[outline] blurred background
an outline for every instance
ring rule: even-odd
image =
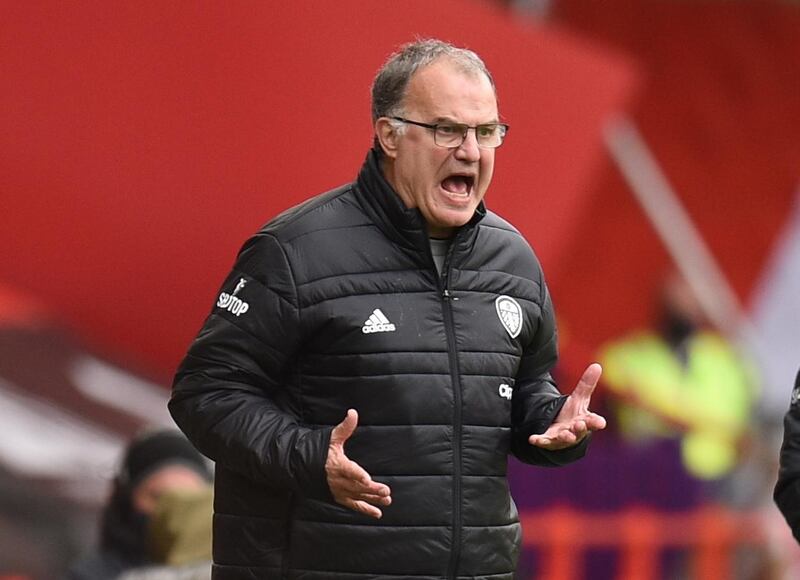
[[[491,0],[288,2],[3,2],[0,28],[0,372],[0,578],[53,579],[96,542],[98,516],[126,443],[143,426],[172,424],[165,408],[172,373],[207,313],[242,241],[273,215],[307,197],[353,179],[371,143],[369,92],[374,72],[401,43],[432,35],[479,52],[495,76],[502,116],[511,126],[486,203],[526,234],[543,263],[560,321],[562,355],[555,374],[568,392],[589,362],[600,359],[606,370],[594,404],[611,421],[583,462],[560,470],[526,469],[511,461],[511,484],[526,527],[519,578],[800,578],[800,550],[771,500],[782,428],[800,351],[800,3],[775,0]]]

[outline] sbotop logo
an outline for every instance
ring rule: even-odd
[[[231,294],[224,292],[221,293],[216,304],[216,306],[230,312],[238,317],[249,310],[249,304],[236,296],[243,289],[247,282],[244,278],[241,277],[234,290]]]

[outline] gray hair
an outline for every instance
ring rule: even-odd
[[[456,47],[443,41],[435,39],[424,39],[405,44],[389,58],[377,73],[372,86],[372,119],[374,123],[378,118],[398,115],[401,110],[401,103],[405,95],[408,84],[413,74],[440,58],[446,57],[464,72],[474,74],[485,74],[494,89],[495,87],[493,79],[482,59],[474,52],[468,49]]]

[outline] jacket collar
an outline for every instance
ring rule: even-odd
[[[371,148],[356,180],[355,192],[359,201],[371,218],[390,239],[404,246],[411,247],[418,250],[424,248],[427,252],[429,245],[427,227],[424,218],[417,208],[406,208],[400,197],[385,178],[381,165],[379,153]],[[459,247],[463,244],[470,245],[476,232],[476,226],[486,214],[486,209],[482,200],[470,221],[457,232]]]

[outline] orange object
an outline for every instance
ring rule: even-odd
[[[539,551],[541,565],[539,574],[535,577],[550,580],[581,580],[582,562],[585,551],[594,548],[609,548],[617,550],[620,557],[617,580],[655,580],[663,577],[660,558],[661,551],[670,548],[685,548],[691,557],[693,578],[731,578],[734,552],[740,546],[764,546],[767,539],[760,514],[753,512],[739,512],[710,504],[687,512],[665,512],[642,506],[632,506],[620,511],[608,513],[589,513],[562,506],[540,512],[520,514],[524,530],[538,530],[535,534],[523,535],[523,547]]]

